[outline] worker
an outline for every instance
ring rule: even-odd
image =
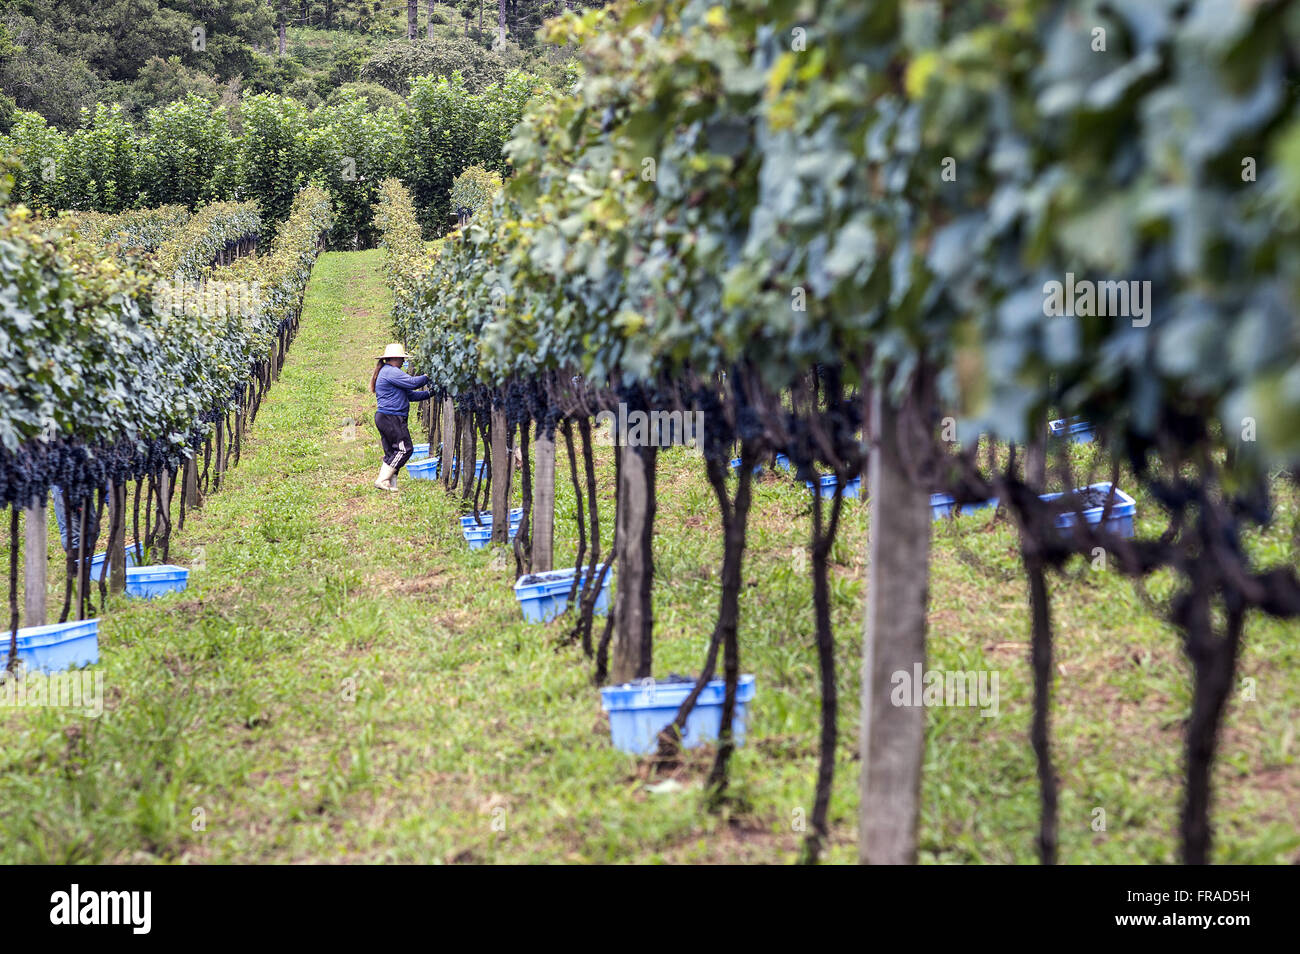
[[[379,431],[383,453],[383,459],[375,486],[388,491],[397,491],[397,474],[410,458],[414,448],[408,428],[409,403],[429,400],[431,392],[416,390],[430,383],[427,375],[411,376],[401,370],[404,361],[410,357],[399,343],[391,343],[377,361],[370,388],[377,398],[376,426]]]

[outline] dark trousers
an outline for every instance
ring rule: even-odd
[[[375,422],[380,435],[385,463],[397,470],[404,466],[413,453],[413,445],[405,417],[376,412]]]
[[[70,517],[65,513],[63,493],[58,486],[52,486],[52,493],[55,514],[64,548],[69,555],[75,558],[80,546],[80,512],[74,511]],[[86,504],[87,526],[87,537],[86,558],[90,559],[95,548],[100,530],[96,507],[92,496],[87,498]]]

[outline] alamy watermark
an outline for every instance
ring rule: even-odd
[[[891,675],[891,703],[897,707],[949,707],[960,706],[979,707],[983,717],[997,717],[999,705],[999,673],[995,671],[961,671],[923,670],[922,664],[915,663],[912,671],[898,670]]]
[[[43,707],[79,708],[85,710],[85,716],[97,719],[104,711],[104,672],[88,670],[71,670],[46,674],[39,671],[26,672],[19,678],[7,673],[0,677],[0,708]]]
[[[598,442],[604,446],[660,447],[688,446],[698,453],[702,452],[704,429],[704,412],[699,410],[691,411],[657,411],[628,410],[626,403],[619,402],[617,413],[607,410],[601,411],[596,416]],[[599,430],[603,424],[605,428],[603,432]]]
[[[130,927],[133,933],[138,935],[151,933],[151,890],[96,891],[80,889],[79,883],[72,883],[68,891],[56,891],[51,894],[49,920],[52,925],[64,926],[89,925],[118,925]]]
[[[1130,318],[1134,327],[1146,327],[1151,321],[1151,281],[1095,281],[1076,278],[1073,272],[1067,272],[1065,282],[1049,281],[1043,285],[1044,302],[1042,311],[1046,317],[1107,317]]]
[[[164,279],[154,285],[153,306],[155,314],[169,313],[178,316],[201,317],[252,316],[258,313],[262,306],[261,282],[189,280],[177,273],[172,281]]]

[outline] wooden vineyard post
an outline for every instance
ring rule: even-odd
[[[170,544],[171,530],[171,490],[172,478],[168,469],[164,468],[158,486],[158,495],[159,501],[158,506],[163,532],[163,544],[164,552],[162,562],[166,562]]]
[[[556,453],[554,433],[547,435],[544,423],[538,430],[536,441],[536,464],[533,477],[532,538],[531,566],[532,572],[545,572],[553,569],[553,544]]]
[[[48,549],[46,500],[43,495],[36,505],[26,508],[24,515],[24,548],[25,560],[24,564],[25,620],[27,626],[41,626],[46,624]]]
[[[200,500],[198,488],[198,469],[196,456],[185,459],[183,477],[183,490],[185,507],[190,510],[197,509],[200,505]]]
[[[224,415],[218,418],[216,425],[215,458],[213,464],[213,490],[220,489],[220,479],[224,469]]]
[[[472,411],[464,415],[464,424],[462,430],[462,446],[459,458],[459,475],[465,499],[469,500],[474,491],[474,484],[476,477],[477,436],[475,432],[475,415]]]
[[[1041,424],[1031,436],[1026,447],[1025,480],[1027,485],[1038,493],[1043,493],[1046,488],[1047,454],[1047,425]]]
[[[107,544],[109,572],[109,591],[115,594],[124,592],[126,584],[126,561],[125,546],[126,524],[126,486],[124,482],[114,482],[110,488],[110,511],[109,524],[111,532]]]
[[[620,470],[615,533],[619,579],[615,594],[615,616],[610,676],[615,685],[652,676],[652,641],[653,621],[651,599],[653,576],[652,540],[655,509],[655,471],[657,460],[657,447],[623,447],[623,461]]]
[[[69,512],[68,521],[76,520],[78,529],[77,537],[78,543],[75,551],[76,573],[77,619],[85,619],[85,604],[88,597],[89,583],[88,557],[86,535],[88,527],[87,509],[91,505],[91,499],[87,498],[80,503],[75,516]]]
[[[925,665],[931,512],[927,491],[912,480],[899,454],[899,416],[882,389],[874,389],[871,398],[871,447],[868,471],[870,518],[868,601],[864,635],[861,699],[861,784],[859,859],[864,864],[912,864],[916,861],[921,775],[924,752],[925,709],[919,705],[894,705],[891,698],[894,673],[903,672],[910,681]]]
[[[244,435],[244,418],[246,411],[246,402],[242,396],[238,400],[237,411],[235,418],[235,432],[233,443],[234,460],[237,465],[242,453],[242,447]]]
[[[505,406],[492,408],[490,422],[492,480],[491,491],[492,533],[491,538],[492,545],[509,543],[509,530],[510,476],[512,457],[508,448],[507,415]]]
[[[442,412],[442,428],[440,454],[440,473],[445,487],[450,488],[451,460],[455,452],[454,444],[455,440],[455,412],[453,400],[449,396],[444,398]]]

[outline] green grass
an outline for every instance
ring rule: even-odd
[[[464,547],[453,501],[435,484],[405,480],[397,497],[373,490],[380,455],[367,386],[373,353],[391,337],[377,251],[322,255],[309,291],[301,334],[250,435],[241,463],[174,541],[176,562],[204,557],[186,592],[147,603],[118,599],[104,613],[100,640],[107,709],[99,719],[57,708],[0,711],[0,860],[8,862],[309,862],[792,861],[801,837],[792,824],[811,809],[819,705],[806,546],[810,504],[802,485],[779,475],[758,484],[741,607],[741,663],[759,682],[748,742],[733,761],[733,797],[722,814],[707,813],[700,785],[709,753],[693,754],[678,774],[682,789],[655,793],[637,759],[612,751],[589,666],[578,648],[556,646],[566,625],[526,626],[511,592],[513,562]],[[1078,564],[1053,584],[1059,666],[1053,739],[1061,783],[1061,859],[1089,863],[1176,861],[1183,722],[1189,707],[1188,669],[1174,632],[1152,615],[1120,575]],[[929,709],[921,839],[924,862],[1032,862],[1037,813],[1035,767],[1028,740],[1027,598],[1012,528],[975,515],[935,529],[929,666],[1000,672],[1000,716],[986,719],[975,709]],[[1299,697],[1295,628],[1256,618],[1248,629],[1241,674],[1256,679],[1256,701],[1231,700],[1216,775],[1216,861],[1291,862],[1300,850],[1300,780],[1295,735]],[[656,673],[697,671],[712,624],[721,551],[716,516],[698,458],[677,450],[661,455],[655,601]],[[858,674],[866,573],[866,507],[849,502],[834,559],[832,588],[842,706],[829,861],[856,860]],[[1278,527],[1254,542],[1271,560],[1295,559],[1289,531],[1298,504],[1284,497]],[[573,501],[561,448],[557,526],[560,561],[573,558]],[[601,448],[602,527],[612,528],[610,450]],[[1152,502],[1138,498],[1149,531],[1156,526]],[[1149,587],[1157,599],[1169,595],[1167,577]],[[363,422],[350,442],[343,425],[351,417]],[[1096,808],[1105,811],[1106,831],[1092,830]]]

